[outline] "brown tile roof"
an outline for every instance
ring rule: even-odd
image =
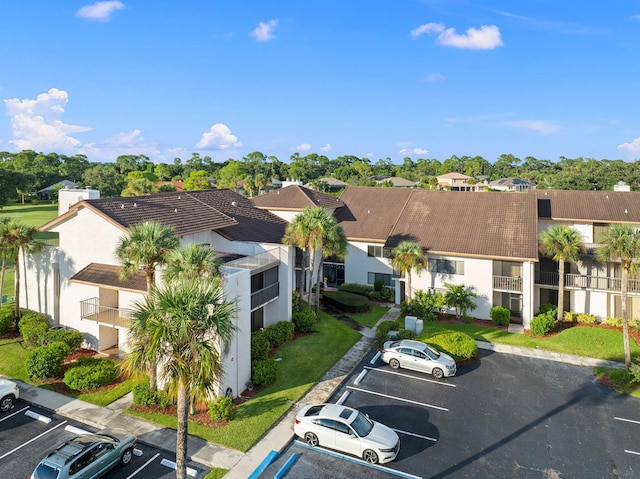
[[[230,240],[279,243],[284,233],[287,222],[273,214],[255,207],[248,199],[228,189],[165,193],[134,197],[107,198],[82,201],[73,206],[68,213],[40,228],[45,230],[64,218],[75,213],[81,206],[93,209],[124,229],[136,224],[147,221],[158,221],[166,225],[173,226],[179,236],[208,231],[215,231]]]
[[[536,201],[527,195],[495,193],[480,193],[460,194],[444,191],[410,190],[411,193],[405,206],[390,234],[385,246],[392,249],[403,240],[414,240],[432,254],[447,254],[519,259],[536,261],[538,257],[538,243]]]
[[[140,271],[132,278],[127,281],[120,279],[118,266],[108,265],[95,263],[91,263],[71,277],[70,281],[122,290],[128,290],[138,292],[147,292],[146,279],[144,272]]]
[[[251,201],[256,207],[264,209],[293,210],[301,210],[305,207],[315,207],[319,206],[328,209],[335,209],[343,206],[343,202],[336,197],[298,185],[291,185],[284,188],[273,190],[268,193],[252,198]]]
[[[613,223],[617,222],[640,223],[640,192],[592,191],[546,190],[530,190],[528,194],[538,198],[539,217],[560,220],[572,220],[590,222]]]

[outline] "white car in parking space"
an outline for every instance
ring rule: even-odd
[[[305,405],[296,416],[294,428],[294,433],[311,446],[321,446],[341,451],[361,458],[370,463],[385,463],[395,459],[399,451],[400,443],[398,434],[387,426],[372,420],[365,414],[355,409],[336,404]]]
[[[14,407],[16,399],[20,398],[19,397],[19,389],[17,383],[9,380],[4,379],[0,379],[0,411],[4,412],[8,411]]]
[[[404,368],[431,374],[436,378],[455,376],[457,370],[455,360],[450,356],[420,341],[412,340],[400,340],[398,341],[388,341],[384,343],[382,354],[382,360],[390,365],[393,369]]]

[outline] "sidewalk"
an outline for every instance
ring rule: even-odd
[[[188,451],[190,459],[208,466],[229,469],[224,479],[247,479],[271,451],[281,452],[293,436],[293,424],[298,410],[305,404],[327,402],[333,393],[371,349],[374,343],[375,328],[362,328],[362,337],[320,380],[314,387],[310,390],[246,453],[214,444],[192,436],[188,437]],[[176,452],[176,434],[174,430],[162,427],[122,413],[131,403],[131,393],[106,407],[101,407],[18,381],[22,399],[97,428],[119,428],[124,429],[137,436],[141,441],[164,450]],[[485,350],[549,360],[590,367],[601,366],[616,368],[625,368],[623,363],[602,360],[540,350],[477,341],[478,347]],[[400,308],[393,305],[380,321],[397,319],[401,313]]]

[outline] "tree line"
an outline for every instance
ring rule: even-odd
[[[492,163],[480,156],[452,156],[444,160],[424,158],[414,159],[406,157],[401,164],[396,164],[389,158],[373,161],[369,158],[349,155],[332,158],[314,153],[303,156],[296,152],[286,162],[259,152],[251,152],[240,160],[230,159],[223,162],[215,162],[209,157],[194,153],[185,161],[177,157],[170,163],[155,163],[145,155],[120,155],[113,163],[91,162],[82,153],[73,156],[24,150],[18,153],[0,152],[0,206],[15,198],[23,197],[63,180],[69,180],[81,186],[99,189],[102,197],[132,196],[161,191],[172,191],[175,187],[165,182],[182,181],[184,189],[193,190],[209,188],[213,181],[220,188],[240,188],[249,196],[256,196],[273,180],[293,179],[314,185],[318,189],[325,190],[329,187],[321,178],[331,177],[354,186],[376,186],[375,177],[401,177],[432,189],[437,183],[436,176],[455,171],[470,176],[479,181],[510,177],[519,178],[536,184],[539,189],[590,190],[610,190],[622,180],[634,190],[640,190],[640,159],[632,162],[605,159],[560,157],[558,161],[540,160],[529,156],[523,159],[510,154],[503,154]]]

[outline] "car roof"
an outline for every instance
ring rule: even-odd
[[[393,346],[396,347],[411,347],[417,349],[423,350],[427,348],[426,344],[420,341],[412,340],[399,340],[401,341],[397,341],[397,344]]]
[[[46,461],[59,466],[63,466],[78,455],[95,444],[101,442],[115,442],[112,437],[96,435],[84,434],[72,439],[62,444],[47,456]]]
[[[350,418],[354,418],[358,413],[358,411],[349,407],[337,404],[321,404],[311,406],[306,410],[305,417],[312,416],[333,419],[340,419],[349,422]]]

